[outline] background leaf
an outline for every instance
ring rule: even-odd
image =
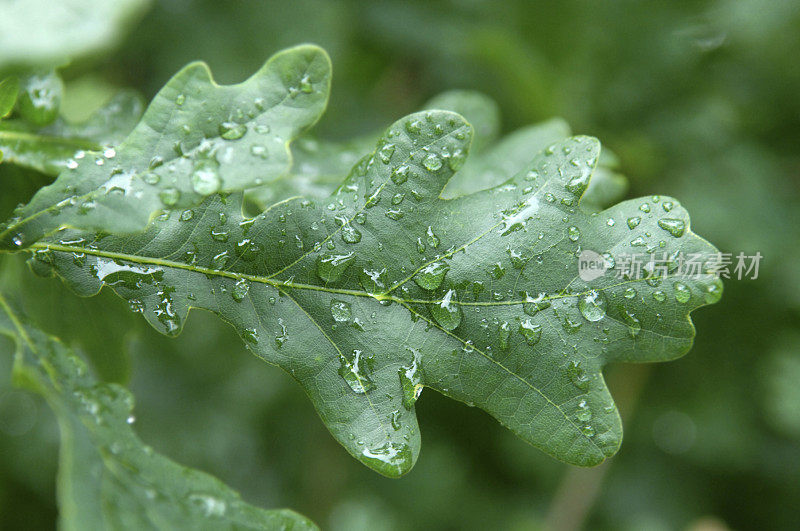
[[[133,431],[133,399],[128,391],[117,385],[100,384],[91,376],[82,360],[55,339],[23,323],[4,298],[0,295],[0,331],[15,338],[17,345],[14,370],[17,381],[43,395],[59,418],[62,441],[61,467],[59,473],[60,525],[65,529],[137,528],[141,529],[178,528],[218,529],[224,527],[247,529],[317,529],[311,521],[288,510],[267,511],[244,503],[235,492],[211,476],[179,465],[158,454],[140,441]]]
[[[73,157],[87,151],[100,151],[118,143],[127,136],[140,119],[143,108],[141,97],[133,91],[120,91],[109,101],[97,110],[83,123],[73,124],[59,117],[51,124],[45,127],[38,127],[21,119],[0,121],[0,148],[3,152],[5,162],[33,169],[49,175],[57,175],[76,163]]]

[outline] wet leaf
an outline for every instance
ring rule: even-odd
[[[316,529],[315,525],[303,516],[288,510],[265,510],[245,503],[237,493],[212,476],[177,464],[143,443],[134,432],[133,397],[125,388],[114,384],[100,383],[92,376],[83,360],[56,339],[25,323],[0,294],[0,334],[12,337],[16,343],[14,374],[16,382],[42,395],[57,415],[62,437],[58,491],[60,526],[65,529],[144,529],[185,528],[208,529],[232,528],[243,529]]]
[[[678,253],[697,254],[701,268],[717,250],[689,230],[688,214],[674,199],[657,197],[624,202],[594,215],[578,207],[599,158],[599,143],[590,137],[573,137],[552,144],[500,186],[449,200],[439,196],[458,166],[451,157],[468,151],[473,130],[459,114],[430,110],[405,117],[386,130],[371,155],[362,159],[332,196],[321,202],[298,197],[279,202],[251,220],[241,217],[241,194],[211,197],[185,217],[180,210],[164,213],[142,235],[118,237],[67,230],[32,245],[34,271],[59,275],[81,295],[95,295],[104,285],[113,288],[162,333],[178,334],[191,307],[210,310],[235,327],[247,346],[258,356],[287,370],[305,390],[334,437],[361,462],[390,477],[405,474],[416,460],[421,442],[413,404],[424,386],[483,409],[528,442],[559,459],[582,466],[596,465],[618,450],[622,434],[619,417],[600,371],[612,361],[660,361],[679,357],[689,350],[694,334],[689,312],[719,299],[722,283],[704,267],[688,274],[672,266]],[[671,257],[664,275],[624,278],[623,253]],[[588,281],[579,277],[578,258],[582,250],[596,251],[610,271]],[[658,227],[668,201],[670,219],[683,220],[685,231],[677,236]],[[624,221],[635,214],[641,221],[632,229]],[[82,253],[87,259],[76,265],[72,253]]]
[[[97,152],[79,152],[53,184],[40,190],[28,205],[17,212],[17,218],[0,233],[0,239],[8,247],[15,234],[19,234],[23,242],[32,241],[65,225],[84,229],[123,233],[142,230],[155,212],[165,208],[191,207],[213,193],[248,188],[286,172],[290,164],[289,142],[319,118],[327,101],[330,77],[330,63],[326,53],[315,46],[306,45],[285,50],[275,55],[248,80],[237,85],[221,86],[215,84],[207,67],[201,63],[190,64],[173,77],[157,95],[134,130],[120,145]]]

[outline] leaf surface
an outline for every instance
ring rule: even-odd
[[[0,150],[4,153],[4,163],[11,163],[36,170],[49,175],[56,175],[76,164],[75,155],[86,156],[86,151],[100,151],[119,143],[130,133],[141,117],[143,106],[140,96],[133,91],[122,91],[116,95],[106,104],[93,113],[86,122],[75,124],[68,123],[62,118],[57,118],[54,123],[44,127],[38,127],[23,120],[8,120],[0,121]]]
[[[245,189],[267,181],[286,172],[290,163],[289,142],[318,119],[327,103],[330,79],[330,62],[326,53],[318,47],[307,45],[285,50],[275,55],[249,79],[237,85],[219,86],[214,83],[206,66],[201,63],[190,64],[173,77],[156,96],[137,126],[119,146],[68,161],[68,167],[53,184],[40,190],[0,234],[0,246],[13,247],[34,241],[62,226],[122,233],[134,232],[145,227],[155,212],[166,207],[187,207],[201,202],[204,197],[220,191]]]
[[[0,333],[12,337],[17,343],[14,371],[16,381],[43,395],[56,414],[61,429],[62,443],[58,487],[61,529],[72,530],[115,529],[316,529],[315,525],[303,516],[288,510],[264,510],[245,503],[237,493],[212,476],[180,465],[155,452],[138,438],[133,430],[133,398],[127,390],[118,385],[100,383],[92,377],[83,361],[59,341],[24,323],[2,295],[0,295]]]
[[[673,266],[662,277],[617,279],[615,269],[588,282],[578,276],[578,255],[584,248],[617,256],[624,252],[697,253],[705,260],[717,250],[690,231],[688,215],[673,198],[626,201],[596,215],[577,208],[599,156],[599,143],[590,137],[573,137],[553,144],[500,186],[454,199],[441,199],[442,189],[466,158],[473,132],[461,116],[447,111],[428,111],[408,116],[392,125],[379,141],[373,154],[361,160],[334,194],[322,203],[299,197],[279,202],[251,220],[241,217],[241,195],[211,197],[198,208],[166,212],[141,235],[122,237],[66,231],[33,246],[35,271],[58,274],[80,294],[89,296],[109,285],[162,333],[178,334],[190,308],[205,308],[231,323],[254,354],[287,370],[306,391],[332,434],[354,457],[388,477],[406,474],[417,458],[420,442],[414,404],[424,386],[487,411],[523,439],[559,459],[578,465],[596,465],[617,451],[622,433],[618,414],[601,375],[602,366],[613,361],[662,361],[680,356],[689,349],[695,332],[688,317],[691,310],[719,299],[721,282],[705,270],[684,278]]]

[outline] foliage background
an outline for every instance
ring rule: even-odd
[[[207,61],[220,84],[243,80],[277,49],[306,41],[326,47],[333,60],[334,78],[329,108],[316,133],[337,140],[383,127],[444,89],[478,89],[499,102],[505,131],[556,116],[564,117],[577,133],[593,134],[620,157],[622,172],[631,179],[630,197],[658,193],[678,197],[692,215],[693,229],[726,252],[764,255],[758,280],[727,280],[722,303],[693,315],[698,332],[694,349],[683,359],[664,365],[613,367],[607,375],[625,421],[625,441],[619,454],[599,469],[572,470],[523,443],[483,413],[426,391],[416,406],[425,441],[416,469],[400,480],[386,480],[355,462],[328,434],[300,389],[284,374],[249,355],[233,332],[213,317],[196,311],[178,340],[159,336],[111,294],[81,301],[55,281],[31,277],[19,261],[4,261],[0,283],[41,293],[27,301],[29,313],[48,317],[45,328],[88,350],[99,372],[108,379],[127,381],[137,398],[137,427],[142,439],[173,459],[216,475],[256,505],[293,508],[330,529],[537,529],[548,522],[561,528],[644,529],[790,528],[796,525],[800,491],[800,245],[800,61],[800,5],[795,1],[721,0],[660,3],[627,1],[483,2],[478,0],[345,2],[306,0],[279,2],[164,0],[153,5],[110,53],[75,62],[62,71],[67,83],[64,114],[83,117],[119,87],[135,87],[149,100],[177,69],[194,59]],[[52,413],[34,395],[9,388],[10,356],[0,356],[0,528],[52,528],[56,517],[54,489],[58,436]],[[48,181],[47,177],[0,165],[0,218]]]

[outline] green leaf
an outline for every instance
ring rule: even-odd
[[[111,2],[100,0],[62,0],[55,2],[44,0],[5,2],[0,20],[0,70],[10,66],[29,65],[53,66],[72,59],[103,51],[117,42],[124,34],[124,30],[143,12],[150,2],[146,0],[118,0]]]
[[[582,206],[598,211],[615,203],[623,198],[628,190],[628,181],[626,177],[617,172],[618,164],[617,157],[607,150],[603,150],[588,187],[582,199]]]
[[[22,120],[7,120],[0,122],[0,150],[5,153],[5,162],[33,169],[49,175],[56,175],[78,162],[74,160],[76,154],[85,158],[87,151],[101,151],[104,146],[116,145],[129,134],[141,117],[143,106],[140,96],[132,91],[121,91],[106,104],[100,108],[85,122],[78,124],[71,124],[60,118],[46,127],[38,127]]]
[[[0,118],[3,118],[11,112],[17,99],[19,91],[19,79],[16,77],[9,77],[0,81]]]
[[[131,364],[128,349],[131,339],[141,332],[140,320],[128,310],[127,305],[109,292],[101,294],[99,299],[88,300],[77,296],[61,283],[31,275],[22,255],[1,255],[0,260],[0,292],[19,302],[18,307],[30,323],[46,333],[54,336],[70,347],[76,348],[83,353],[98,376],[104,381],[127,383],[131,370]]]
[[[329,196],[344,179],[357,161],[371,152],[381,134],[378,132],[344,142],[335,142],[319,140],[306,136],[293,144],[292,151],[294,162],[290,172],[262,186],[249,190],[246,196],[246,203],[255,205],[256,214],[275,203],[296,195],[301,195],[309,199],[321,200]],[[468,163],[472,163],[475,153],[479,153],[483,147],[494,141],[499,131],[499,109],[493,100],[478,91],[454,90],[439,94],[423,105],[422,110],[446,110],[461,114],[473,127],[474,135],[471,150],[473,154]]]
[[[448,110],[462,115],[473,128],[474,136],[471,151],[473,155],[481,152],[490,144],[496,140],[500,130],[500,113],[498,105],[489,97],[479,92],[466,90],[453,90],[438,95],[431,99],[423,106],[423,110]]]
[[[525,127],[506,136],[490,147],[479,157],[470,157],[470,161],[448,182],[442,196],[446,198],[454,198],[496,186],[506,181],[509,175],[514,175],[530,162],[531,158],[553,142],[567,138],[570,134],[570,127],[562,119],[554,119],[549,121]]]
[[[0,233],[0,245],[13,246],[12,240],[31,242],[62,226],[122,233],[144,229],[154,212],[166,207],[190,207],[214,192],[252,187],[284,173],[290,165],[289,142],[318,119],[326,104],[329,90],[330,62],[326,53],[318,47],[306,45],[282,51],[274,56],[248,80],[238,85],[218,86],[212,80],[208,68],[202,63],[191,64],[175,75],[157,95],[132,133],[116,148],[75,158],[53,184],[40,190],[28,205],[18,212],[18,219]]]
[[[196,209],[166,212],[141,235],[122,237],[67,231],[34,245],[34,271],[58,274],[81,295],[92,295],[109,285],[162,333],[178,334],[190,308],[205,308],[231,323],[254,354],[287,370],[303,387],[334,437],[355,457],[386,476],[401,476],[413,466],[421,443],[413,404],[424,386],[485,410],[525,440],[556,458],[578,465],[596,465],[617,451],[622,436],[619,416],[600,372],[611,361],[661,361],[681,356],[691,347],[694,330],[688,316],[694,308],[716,301],[722,291],[719,279],[703,270],[686,277],[671,267],[663,278],[614,278],[622,266],[588,282],[577,276],[580,250],[614,253],[698,253],[704,263],[717,249],[690,232],[688,214],[673,198],[626,201],[597,215],[577,208],[600,153],[597,140],[577,136],[552,145],[501,186],[448,201],[439,193],[467,155],[472,130],[460,115],[440,110],[412,114],[389,127],[372,154],[360,161],[334,195],[322,204],[298,197],[275,204],[254,219],[242,219],[239,194],[211,198]],[[636,216],[639,222],[631,229],[625,220]]]
[[[248,529],[316,529],[315,525],[303,516],[288,510],[264,510],[245,503],[237,493],[212,476],[180,465],[155,452],[138,438],[133,430],[133,398],[127,390],[118,385],[100,383],[92,377],[83,361],[56,339],[25,323],[0,294],[0,333],[12,337],[17,344],[13,374],[17,382],[43,395],[58,417],[62,440],[58,488],[61,528],[70,530],[105,529],[216,529],[225,528]]]

